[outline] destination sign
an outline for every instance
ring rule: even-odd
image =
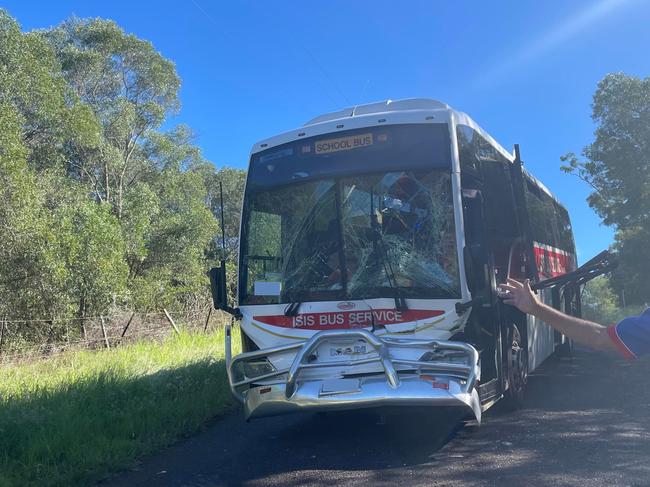
[[[319,141],[315,143],[315,155],[324,154],[353,149],[369,146],[373,144],[373,134],[371,133],[357,135],[333,139]]]

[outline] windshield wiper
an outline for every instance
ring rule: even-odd
[[[304,290],[300,291],[296,291],[288,293],[287,298],[292,301],[285,307],[284,311],[284,315],[293,317],[298,315],[298,312],[301,305],[305,296]]]
[[[402,311],[408,309],[406,302],[397,283],[396,277],[390,261],[382,234],[378,227],[379,224],[374,211],[374,189],[371,185],[370,192],[370,214],[371,236],[373,243],[375,255],[379,255],[382,262],[389,286],[393,291],[396,309]]]
[[[299,308],[302,303],[302,301],[297,301],[289,303],[285,308],[284,313],[285,316],[297,316]]]

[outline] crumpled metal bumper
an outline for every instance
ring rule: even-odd
[[[291,397],[286,397],[286,384],[280,384],[252,388],[247,392],[244,404],[246,419],[302,411],[328,411],[390,406],[438,406],[459,407],[467,409],[468,414],[472,414],[478,422],[481,418],[481,408],[478,394],[475,389],[466,393],[460,384],[452,380],[448,381],[449,390],[434,388],[431,382],[422,379],[418,376],[402,379],[397,389],[390,388],[383,378],[369,378],[361,379],[360,390],[351,392],[328,393],[322,394],[323,381],[306,381],[299,386]]]
[[[226,334],[227,366],[232,391],[236,398],[243,402],[246,419],[300,411],[328,411],[390,406],[442,406],[463,408],[480,423],[481,407],[476,385],[480,377],[478,353],[471,345],[461,342],[433,340],[380,338],[366,330],[328,330],[319,332],[306,342],[240,354],[231,360],[230,353],[229,333]],[[314,357],[321,345],[351,339],[367,344],[371,351],[362,357],[339,360],[314,361]],[[253,377],[241,376],[241,365],[286,352],[295,350],[296,354],[291,366],[287,369],[270,371]],[[369,364],[381,364],[375,373],[349,373]]]

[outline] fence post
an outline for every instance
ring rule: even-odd
[[[205,321],[204,332],[206,332],[208,327],[208,326],[212,311],[212,306],[209,307],[209,308],[207,317]]]
[[[167,310],[163,308],[163,311],[166,317],[173,329],[177,335],[179,334],[179,330]]]
[[[3,338],[4,340],[5,324],[6,318],[3,318],[1,322],[0,323],[0,353],[2,352]]]
[[[128,321],[121,334],[121,337],[124,337],[135,315],[135,312],[133,312],[130,317]]]
[[[110,347],[109,341],[106,332],[104,320],[104,317],[100,315],[100,319],[101,329],[106,348],[109,349]]]

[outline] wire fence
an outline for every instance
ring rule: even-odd
[[[0,318],[0,365],[41,359],[53,356],[69,350],[97,350],[108,349],[141,340],[162,340],[181,331],[206,332],[227,322],[227,316],[221,312],[215,312],[209,306],[202,309],[175,311],[164,310],[153,312],[122,312],[98,316],[79,318],[51,319],[22,319]],[[30,326],[30,334],[26,337],[25,326]]]

